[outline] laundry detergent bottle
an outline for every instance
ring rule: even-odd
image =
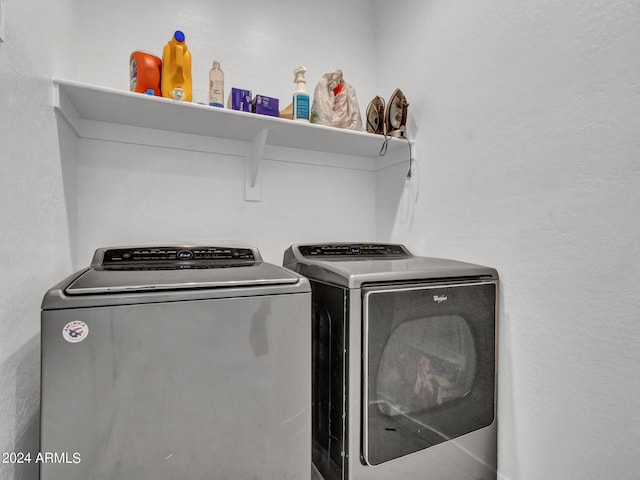
[[[174,34],[172,38],[165,46],[163,51],[162,74],[161,84],[163,97],[190,102],[192,99],[191,54],[185,42],[185,36],[183,32],[178,30]]]

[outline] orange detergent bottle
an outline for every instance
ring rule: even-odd
[[[185,42],[185,36],[183,32],[178,30],[174,34],[172,38],[165,46],[163,51],[162,66],[162,76],[161,81],[163,97],[184,101],[192,102],[191,54]]]
[[[156,56],[146,52],[140,51],[134,51],[130,57],[130,91],[135,92],[146,93],[150,90],[154,91],[152,95],[161,96],[161,75],[162,63],[161,59]]]

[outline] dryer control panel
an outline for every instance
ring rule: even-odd
[[[407,258],[412,256],[408,250],[403,245],[397,244],[366,244],[338,243],[336,244],[327,244],[301,245],[298,247],[301,255],[308,258],[314,258],[321,257],[325,260],[333,258],[339,259],[340,258],[346,259],[363,258],[370,259]]]

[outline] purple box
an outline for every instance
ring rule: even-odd
[[[232,88],[228,98],[227,104],[227,108],[240,111],[251,112],[252,110],[252,91]]]
[[[272,116],[277,117],[279,116],[279,100],[276,98],[269,97],[261,95],[256,95],[252,102],[253,112],[259,114]]]

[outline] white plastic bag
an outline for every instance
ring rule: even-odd
[[[324,74],[315,89],[311,112],[311,121],[318,124],[361,131],[363,127],[361,116],[355,90],[352,86],[344,81],[342,71],[338,69],[333,72]]]

